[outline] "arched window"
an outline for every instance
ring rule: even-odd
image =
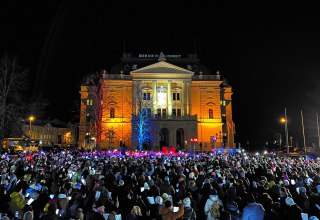
[[[115,118],[115,110],[116,109],[112,108],[110,110],[110,118]]]
[[[211,109],[209,109],[209,118],[213,118],[213,110]]]

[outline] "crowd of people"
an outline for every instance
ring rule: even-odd
[[[0,199],[0,219],[76,219],[99,220],[126,219],[130,220],[141,219],[165,220],[178,219],[206,219],[235,220],[240,219],[249,220],[318,219],[320,215],[320,161],[306,158],[275,155],[246,155],[242,153],[230,154],[214,154],[209,152],[190,155],[156,155],[152,153],[141,155],[122,156],[99,152],[82,152],[76,151],[24,153],[13,155],[4,154],[0,155],[0,172],[1,176]]]

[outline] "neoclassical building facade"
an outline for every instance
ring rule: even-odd
[[[113,67],[110,72],[102,74],[100,82],[100,95],[96,98],[97,87],[90,85],[83,85],[80,92],[81,98],[79,132],[79,145],[83,147],[91,147],[99,142],[100,149],[118,148],[124,144],[130,149],[136,149],[137,143],[132,136],[132,115],[137,114],[139,101],[152,117],[152,122],[155,128],[153,132],[154,141],[147,143],[149,149],[158,149],[163,146],[174,146],[186,150],[193,148],[205,150],[210,150],[214,148],[235,148],[234,138],[235,128],[232,118],[232,88],[223,80],[219,72],[212,74],[207,67],[199,63],[199,59],[194,54],[183,57],[179,55],[167,55],[161,54],[142,54],[136,55],[124,54],[120,62]]]

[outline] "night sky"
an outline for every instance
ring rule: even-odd
[[[48,110],[48,116],[68,121],[74,118],[70,110],[75,108],[75,102],[79,100],[79,89],[83,76],[101,69],[110,70],[112,66],[118,62],[123,52],[123,39],[126,38],[126,52],[157,53],[163,52],[169,54],[186,54],[195,52],[194,39],[197,43],[196,50],[201,63],[205,65],[213,72],[219,71],[233,88],[233,115],[236,126],[236,141],[244,144],[249,140],[250,144],[264,143],[275,130],[284,133],[284,125],[279,123],[279,118],[284,115],[284,109],[287,108],[289,136],[293,136],[293,143],[302,146],[302,129],[300,111],[303,111],[308,145],[317,144],[317,133],[316,114],[320,106],[319,96],[320,68],[320,17],[318,5],[292,3],[285,6],[251,5],[227,5],[212,3],[199,4],[196,0],[192,3],[170,4],[160,1],[142,6],[135,3],[126,4],[100,0],[80,2],[74,0],[54,1],[8,1],[1,2],[0,11],[1,34],[0,39],[0,53],[7,52],[17,56],[19,64],[29,69],[30,96],[42,93],[52,104]]]

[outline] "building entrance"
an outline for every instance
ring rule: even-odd
[[[160,134],[160,140],[159,145],[162,150],[163,145],[164,146],[168,146],[169,134],[169,132],[167,128],[162,128],[160,131],[159,136]]]
[[[177,150],[183,150],[185,149],[184,142],[184,130],[181,128],[179,128],[176,132],[176,144]]]

